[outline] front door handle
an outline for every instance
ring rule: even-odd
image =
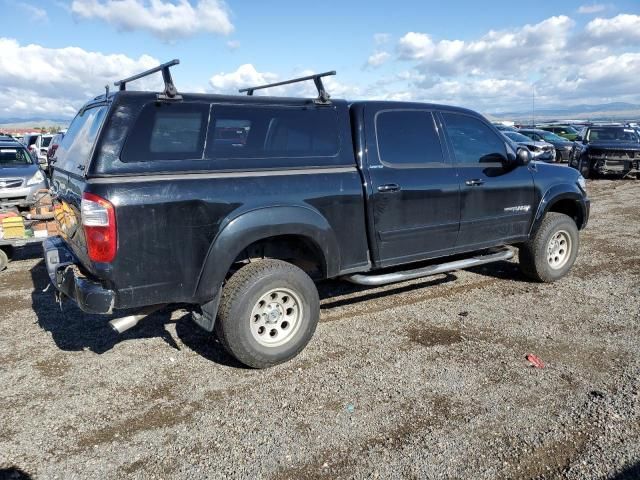
[[[473,179],[465,181],[465,184],[468,186],[480,186],[484,184],[485,183],[484,180],[480,179]]]
[[[381,185],[377,187],[379,193],[385,193],[396,192],[400,190],[400,186],[397,184],[384,184],[386,185]]]

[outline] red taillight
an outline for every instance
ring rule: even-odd
[[[81,204],[81,208],[82,222],[84,229],[89,258],[95,262],[112,262],[115,257],[117,249],[117,233],[115,219],[115,210],[113,205],[108,201],[94,194],[84,192]]]

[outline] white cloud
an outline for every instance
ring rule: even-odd
[[[35,114],[47,114],[55,118],[72,117],[84,102],[104,92],[104,86],[122,78],[157,65],[159,61],[147,55],[134,59],[122,54],[105,54],[87,51],[76,47],[53,49],[34,44],[22,45],[12,38],[0,38],[0,117],[31,117]],[[159,89],[161,84],[159,76],[138,82],[139,87]]]
[[[603,41],[620,44],[626,44],[632,42],[640,42],[640,15],[628,14],[621,14],[611,18],[597,18],[589,22],[585,28],[586,35],[592,39],[599,42]]]
[[[227,73],[223,72],[212,76],[209,81],[210,84],[217,93],[238,93],[238,90],[245,87],[257,86],[276,82],[278,78],[276,74],[265,72],[258,72],[252,64],[243,64],[236,71]]]
[[[282,81],[287,79],[311,75],[316,72],[309,70],[294,71],[290,76],[282,77],[273,73],[258,71],[253,64],[245,64],[238,67],[236,71],[216,74],[211,77],[209,82],[215,93],[222,93],[237,94],[239,89]],[[302,82],[255,91],[255,95],[290,96],[313,98],[317,96],[317,91],[312,81]],[[364,88],[340,82],[335,76],[327,76],[322,79],[325,88],[333,98],[360,98],[363,94]]]
[[[547,62],[551,62],[564,54],[571,28],[575,23],[567,16],[552,17],[534,25],[526,25],[518,29],[501,31],[490,31],[476,41],[446,40],[435,41],[427,33],[409,32],[401,38],[398,44],[399,58],[407,60],[418,60],[423,69],[433,74],[447,75],[460,74],[492,74],[527,70],[531,68],[529,61],[543,59]]]
[[[591,4],[587,4],[581,5],[578,9],[578,13],[581,14],[593,14],[601,12],[607,9],[607,5],[603,4],[598,4],[595,3]]]
[[[193,35],[202,32],[227,35],[233,32],[234,27],[230,19],[230,12],[223,0],[198,0],[194,6],[187,0],[73,0],[71,7],[72,11],[78,18],[95,19],[100,19],[124,31],[144,30],[164,40],[168,41]]]
[[[234,51],[240,48],[241,44],[238,40],[230,40],[226,42],[226,45],[229,50]]]
[[[14,4],[19,7],[27,13],[27,19],[33,21],[48,21],[48,16],[47,11],[42,8],[33,5],[29,3],[19,1]]]
[[[378,67],[382,65],[388,61],[391,57],[390,53],[383,51],[379,51],[381,52],[376,52],[370,56],[367,61],[367,65],[371,67]]]

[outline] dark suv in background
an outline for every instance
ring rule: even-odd
[[[625,177],[633,174],[640,175],[640,137],[634,128],[622,125],[593,125],[585,128],[578,138],[577,146],[570,161],[570,166],[578,169],[585,178],[593,177],[597,175],[613,175]]]

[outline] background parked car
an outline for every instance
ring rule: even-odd
[[[537,142],[546,142],[554,146],[556,153],[556,162],[568,162],[575,147],[575,143],[546,130],[536,129],[520,129],[518,132]]]
[[[64,136],[64,133],[61,132],[54,135],[51,141],[47,150],[47,164],[49,171],[51,166],[50,162],[54,155],[58,147]]]
[[[12,139],[0,140],[0,200],[3,206],[30,207],[35,201],[37,191],[48,188],[46,177],[24,145]]]
[[[509,139],[517,144],[526,148],[530,151],[534,160],[543,161],[549,163],[555,161],[556,154],[553,145],[545,142],[535,141],[524,135],[515,131],[502,131],[502,134]]]
[[[579,134],[578,130],[570,125],[544,125],[538,127],[539,129],[549,131],[567,139],[571,141],[575,141]]]
[[[505,125],[501,123],[493,123],[493,124],[498,130],[503,132],[506,131],[517,131],[515,127]]]
[[[54,135],[52,134],[26,134],[23,139],[24,144],[35,159],[36,158],[38,163],[42,168],[46,169],[48,168],[47,153],[48,148]]]
[[[593,125],[585,129],[578,138],[579,142],[570,161],[570,166],[578,169],[585,178],[601,175],[613,174],[624,177],[630,174],[640,175],[640,137],[634,128],[621,125]]]

